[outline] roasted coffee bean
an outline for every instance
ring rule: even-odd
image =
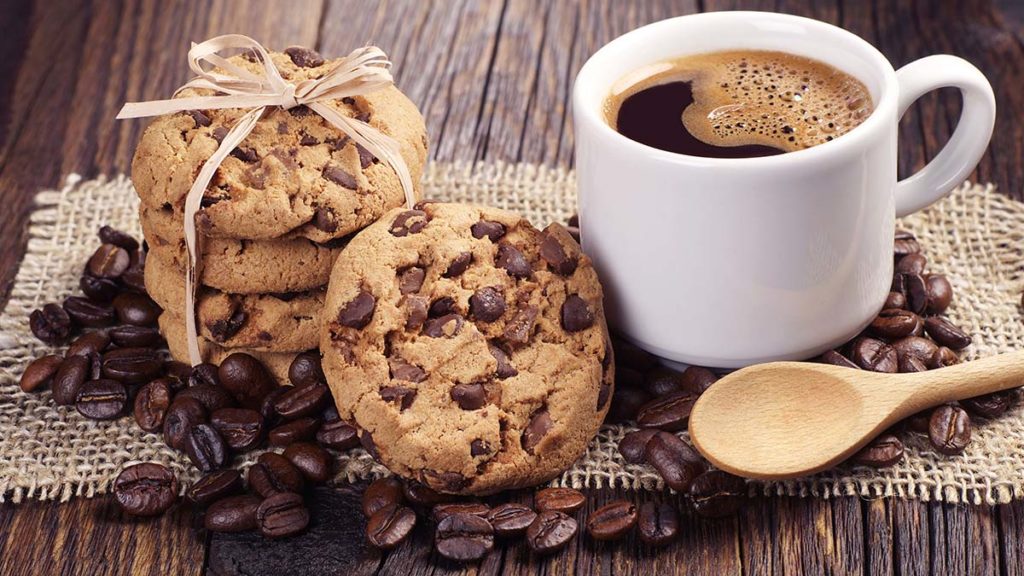
[[[538,512],[549,511],[556,511],[570,513],[580,509],[586,503],[586,497],[580,492],[572,488],[556,487],[540,489],[535,495],[534,499],[535,507]]]
[[[102,356],[98,354],[91,354],[86,357],[89,359],[89,369],[86,380],[94,380],[102,378]]]
[[[219,365],[218,374],[221,385],[228,390],[241,406],[254,409],[259,409],[263,398],[278,386],[273,377],[259,360],[247,354],[241,353],[232,353]]]
[[[400,505],[404,502],[403,489],[403,483],[395,477],[388,477],[378,479],[369,484],[365,490],[362,497],[362,509],[365,516],[369,517],[376,513],[377,511],[390,506],[396,506]]]
[[[638,514],[636,506],[631,502],[623,500],[617,500],[604,505],[590,514],[587,520],[586,528],[591,537],[596,540],[615,540],[623,537],[637,524]]]
[[[257,460],[248,470],[247,476],[249,489],[265,498],[280,492],[300,492],[304,485],[303,476],[300,470],[293,465],[289,460],[280,454],[272,452],[265,452],[259,456]]]
[[[651,400],[651,396],[644,389],[628,386],[617,385],[613,393],[610,407],[606,419],[610,423],[616,423],[635,420],[637,413],[641,407]]]
[[[234,399],[223,387],[209,384],[199,384],[187,388],[179,392],[176,398],[193,398],[200,402],[209,414],[222,409],[235,407],[236,404]]]
[[[1009,389],[962,400],[961,404],[969,413],[986,418],[995,418],[1001,416],[1012,406],[1016,399],[1017,393],[1016,389]]]
[[[310,385],[288,389],[285,393],[278,397],[274,403],[274,409],[277,414],[286,420],[290,420],[319,413],[324,409],[331,400],[331,394],[326,384],[316,383]]]
[[[228,446],[214,427],[206,423],[194,425],[189,431],[186,437],[186,452],[192,462],[200,471],[207,472],[222,468],[228,460]]]
[[[409,480],[403,484],[403,494],[406,500],[415,505],[425,507],[431,507],[438,504],[451,501],[453,497],[449,495],[438,492],[421,482]]]
[[[130,293],[124,293],[115,297],[112,304],[120,323],[137,326],[155,326],[162,310],[154,301],[144,294]]]
[[[116,326],[110,330],[111,339],[118,345],[122,347],[154,347],[159,345],[164,338],[160,335],[160,331],[155,328],[143,326],[134,326],[126,324],[122,326]]]
[[[623,458],[627,463],[638,464],[644,462],[644,456],[647,444],[653,436],[660,431],[655,428],[642,428],[644,429],[628,432],[618,444],[618,449]]]
[[[187,387],[191,374],[192,370],[191,366],[182,362],[172,360],[164,361],[163,370],[167,379],[168,377],[168,383],[172,390],[176,393]]]
[[[945,346],[942,346],[937,348],[931,359],[927,363],[930,368],[941,368],[959,364],[960,360],[956,352]]]
[[[641,406],[636,416],[637,424],[643,428],[656,428],[668,431],[677,431],[685,429],[687,424],[690,413],[698,397],[690,392],[679,391],[660,398],[656,398]]]
[[[506,312],[506,304],[503,296],[499,289],[492,287],[485,287],[476,290],[469,300],[470,313],[476,320],[489,323],[497,320]]]
[[[474,238],[481,239],[486,237],[492,242],[496,242],[505,235],[506,231],[504,225],[498,222],[481,220],[471,226],[471,232]]]
[[[563,328],[570,333],[582,331],[592,326],[595,320],[595,317],[589,305],[584,299],[577,295],[573,294],[568,296],[562,306],[561,311],[561,323]]]
[[[318,418],[308,417],[303,417],[272,428],[268,434],[268,442],[274,446],[286,446],[294,442],[309,440],[314,438],[320,424]]]
[[[163,428],[165,443],[174,449],[185,452],[187,443],[188,433],[192,427],[206,421],[207,413],[201,404],[193,398],[174,398],[164,418],[164,428]]]
[[[892,466],[902,460],[904,453],[904,445],[896,436],[888,433],[877,437],[855,454],[851,459],[852,463],[877,468],[882,468]]]
[[[92,300],[82,297],[73,296],[66,298],[63,304],[63,308],[69,317],[78,325],[88,327],[106,327],[113,323],[115,318],[115,311],[110,305],[93,302]]]
[[[131,267],[123,273],[119,279],[124,289],[139,294],[146,294],[144,275],[144,267]]]
[[[696,477],[690,487],[690,497],[696,512],[700,515],[706,517],[723,517],[735,514],[745,501],[747,492],[746,482],[741,478],[720,470],[710,470]]]
[[[528,453],[533,454],[534,450],[546,436],[554,424],[549,412],[546,408],[541,408],[532,415],[529,422],[522,433],[521,440],[521,444],[524,450]]]
[[[138,516],[155,516],[163,513],[174,504],[178,493],[178,482],[173,472],[163,465],[148,462],[129,466],[120,472],[114,481],[113,490],[115,498],[122,509],[127,513]]]
[[[935,343],[926,338],[915,336],[909,336],[896,341],[892,343],[892,348],[899,357],[910,356],[914,356],[928,364],[938,348]]]
[[[851,350],[851,360],[863,369],[886,373],[895,373],[898,369],[898,360],[897,351],[891,346],[877,339],[865,337],[860,337],[853,342]]]
[[[431,517],[435,523],[439,523],[449,516],[456,514],[463,514],[474,515],[486,519],[491,509],[485,504],[477,502],[452,502],[439,504],[433,507],[431,511]]]
[[[926,409],[915,414],[907,418],[902,421],[906,428],[911,431],[920,433],[927,434],[929,429],[931,415],[934,409]]]
[[[871,323],[869,329],[878,337],[888,340],[896,340],[910,335],[916,331],[919,331],[922,320],[917,314],[904,309],[883,309]]]
[[[860,367],[835,350],[828,350],[818,357],[815,361],[820,363],[855,369],[860,369]]]
[[[718,376],[707,368],[690,365],[682,372],[680,389],[698,396],[708,389],[718,380]]]
[[[120,381],[126,384],[141,384],[160,376],[163,366],[163,362],[158,352],[149,348],[121,348],[107,351],[102,358],[102,372],[104,377]]]
[[[895,234],[894,249],[894,256],[898,259],[910,254],[920,253],[920,246],[912,233],[901,230],[897,230]]]
[[[454,278],[459,276],[465,272],[473,262],[473,253],[467,251],[459,254],[453,259],[446,270],[442,273],[442,277],[447,278]]]
[[[895,265],[895,272],[903,274],[912,274],[921,275],[924,273],[927,263],[927,259],[922,253],[913,253],[905,256],[897,261]]]
[[[906,308],[907,304],[906,298],[902,292],[889,292],[882,309],[902,309]]]
[[[928,436],[932,446],[941,453],[949,455],[961,454],[971,440],[971,425],[970,418],[966,411],[959,406],[947,404],[936,408],[930,419]]]
[[[60,305],[53,303],[48,303],[41,309],[34,310],[30,315],[29,320],[30,330],[39,340],[47,344],[56,345],[64,343],[71,334],[72,326],[71,319],[67,313]]]
[[[660,365],[657,357],[633,344],[624,340],[615,339],[613,343],[614,352],[617,368],[622,367],[627,367],[642,373],[652,370]]]
[[[658,503],[649,501],[642,504],[639,509],[638,516],[638,525],[640,540],[649,546],[662,546],[671,542],[677,537],[679,529],[679,518],[678,513],[674,507],[666,503]]]
[[[944,275],[938,274],[933,274],[926,277],[926,287],[927,297],[926,312],[929,314],[942,314],[949,306],[951,302],[953,294],[952,288],[948,280]]]
[[[898,370],[901,373],[914,373],[928,371],[928,366],[916,356],[912,355],[906,355],[899,357]]]
[[[440,472],[428,469],[420,472],[419,476],[421,481],[436,490],[451,493],[457,492],[463,490],[468,484],[468,479],[460,473],[454,472]]]
[[[535,511],[524,505],[516,503],[505,503],[492,508],[487,514],[486,518],[491,524],[497,537],[514,537],[523,535],[538,515]]]
[[[107,420],[116,418],[124,414],[128,401],[128,393],[123,384],[113,380],[101,379],[84,382],[78,391],[75,404],[78,412],[88,418],[98,420]]]
[[[173,394],[167,378],[158,378],[142,386],[135,396],[133,413],[136,421],[140,428],[148,432],[154,432],[162,430],[166,413],[170,406]]]
[[[323,448],[315,444],[304,442],[298,442],[288,446],[282,454],[301,472],[305,479],[314,484],[321,484],[330,479],[332,458]]]
[[[101,353],[110,343],[110,338],[104,331],[95,331],[83,335],[74,340],[68,348],[67,355],[79,355],[89,357]]]
[[[443,518],[437,525],[435,539],[435,547],[440,555],[451,560],[461,562],[479,561],[493,549],[494,541],[494,530],[487,520],[477,515],[460,513],[456,513]]]
[[[393,549],[410,535],[416,523],[416,514],[412,509],[402,506],[392,505],[379,510],[370,517],[367,523],[366,531],[369,542],[378,549],[385,550]]]
[[[129,252],[131,252],[139,249],[139,244],[137,240],[127,233],[113,228],[107,225],[103,225],[98,232],[98,236],[102,243],[117,246],[122,248]]]
[[[87,271],[91,276],[99,278],[118,278],[127,270],[130,264],[130,257],[128,251],[121,247],[110,244],[103,244],[96,251],[87,263]]]
[[[95,302],[104,303],[109,303],[118,294],[120,289],[116,281],[106,278],[98,278],[85,273],[80,279],[79,283],[79,287],[83,294],[91,300]]]
[[[263,418],[258,411],[244,408],[222,408],[211,412],[210,423],[217,431],[230,448],[237,451],[245,451],[256,447],[262,439],[264,428]]]
[[[928,335],[937,343],[942,346],[945,346],[953,350],[960,350],[970,345],[973,339],[964,331],[950,322],[947,318],[939,316],[933,316],[925,320],[925,329]]]
[[[496,266],[505,270],[507,274],[515,278],[528,278],[532,272],[531,266],[525,255],[517,248],[510,244],[503,242],[498,245],[495,261]]]
[[[260,499],[254,496],[246,494],[246,495],[231,496],[217,500],[210,504],[204,515],[204,527],[212,532],[233,533],[253,530],[257,528],[256,515],[257,510],[261,503]]]
[[[539,512],[537,516],[527,529],[526,534],[527,545],[534,553],[543,554],[553,553],[565,547],[575,536],[578,530],[578,525],[575,519],[561,512],[552,510]]]
[[[904,287],[904,291],[907,301],[907,309],[917,314],[923,314],[927,311],[928,298],[928,294],[926,282],[921,275],[913,274],[900,275],[903,279]]]
[[[317,431],[315,437],[316,441],[328,448],[341,451],[350,449],[359,445],[358,430],[353,426],[348,423],[341,420],[337,420],[323,423]]]
[[[641,376],[640,379],[645,390],[655,398],[659,398],[682,390],[683,382],[683,377],[681,372],[664,367],[659,367]],[[617,374],[617,380],[633,380],[638,373],[630,369],[626,368],[626,374]],[[623,383],[619,385],[632,385]]]
[[[219,370],[216,365],[209,363],[202,363],[192,367],[188,379],[188,386],[193,387],[203,385],[220,386]]]
[[[668,432],[660,432],[651,438],[646,447],[644,460],[655,468],[669,487],[679,492],[686,492],[694,478],[704,471],[703,462],[697,453],[684,442],[673,434]]]
[[[281,538],[297,534],[305,530],[309,522],[309,513],[300,494],[281,492],[268,497],[260,504],[256,511],[256,523],[261,535],[267,538]]]
[[[243,489],[243,481],[240,472],[235,469],[226,469],[211,472],[203,476],[188,488],[185,495],[188,501],[200,507],[205,507],[218,500],[241,493]]]
[[[289,380],[296,387],[302,387],[317,384],[326,384],[326,378],[322,369],[321,362],[321,356],[318,350],[312,350],[296,355],[289,368]]]
[[[28,364],[23,372],[18,384],[23,392],[31,392],[42,386],[52,381],[58,370],[64,360],[59,356],[51,354],[37,358]]]

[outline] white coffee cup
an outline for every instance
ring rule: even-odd
[[[974,66],[955,56],[939,55],[920,59],[896,71],[878,50],[852,33],[825,23],[796,16],[754,12],[717,12],[675,18],[654,23],[625,34],[601,48],[583,66],[572,89],[582,247],[593,259],[603,280],[611,322],[620,335],[667,360],[729,369],[766,361],[808,358],[841,344],[859,333],[880,310],[892,284],[894,219],[924,208],[949,192],[970,174],[987,146],[994,125],[995,103],[990,84]],[[683,55],[740,49],[773,50],[814,58],[856,77],[868,87],[876,108],[862,124],[833,141],[799,151],[768,157],[740,159],[699,158],[655,149],[622,136],[606,123],[602,107],[617,79],[648,65]],[[899,118],[923,93],[946,86],[961,90],[964,109],[957,128],[943,150],[922,171],[897,182],[897,135]]]

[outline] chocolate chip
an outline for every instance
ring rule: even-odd
[[[485,386],[481,383],[471,383],[467,384],[461,383],[455,385],[451,391],[451,397],[462,410],[476,410],[483,407],[486,403],[487,396]]]
[[[577,332],[588,328],[593,325],[595,319],[594,315],[586,301],[577,295],[570,295],[566,299],[562,306],[561,313],[561,322],[564,329],[569,332]]]
[[[404,237],[410,234],[420,233],[427,224],[429,220],[426,213],[420,210],[406,210],[398,215],[393,221],[389,230],[392,235],[398,237]]]
[[[503,296],[499,290],[493,287],[485,287],[478,290],[469,298],[470,312],[475,319],[484,322],[492,322],[500,318],[504,313],[506,309],[506,305]]]
[[[501,348],[489,342],[488,347],[490,352],[497,362],[497,366],[496,375],[498,379],[504,379],[518,375],[518,371],[511,364],[508,354]]]
[[[307,48],[298,46],[294,46],[285,49],[284,51],[295,65],[304,68],[314,68],[323,65],[325,61],[317,51]]]
[[[218,144],[222,143],[227,134],[229,130],[225,127],[221,126],[217,126],[211,131],[211,135],[218,143]]]
[[[199,110],[190,110],[185,113],[192,118],[195,124],[195,127],[207,127],[211,125],[211,119],[206,114]]]
[[[337,223],[334,217],[333,211],[327,208],[316,208],[312,222],[314,227],[319,230],[329,233],[334,233],[337,229]]]
[[[434,301],[431,305],[428,311],[428,317],[435,318],[456,312],[454,298],[448,296],[444,296]]]
[[[521,439],[522,446],[525,451],[532,454],[537,446],[549,432],[553,426],[553,422],[547,408],[542,408],[533,414],[527,426],[523,431]]]
[[[491,453],[491,449],[489,443],[481,439],[474,439],[470,445],[470,450],[471,456],[477,456],[489,454]]]
[[[448,337],[453,337],[458,334],[462,326],[464,320],[462,316],[457,314],[448,314],[437,318],[430,319],[424,324],[423,331],[424,335],[435,338]]]
[[[540,247],[539,252],[541,256],[555,272],[563,276],[571,276],[575,271],[578,264],[578,258],[569,256],[555,235],[547,233]]]
[[[391,379],[416,383],[422,382],[427,378],[427,374],[423,369],[400,358],[392,357],[388,359]]]
[[[255,149],[248,147],[244,147],[238,146],[229,154],[247,163],[253,163],[258,161],[259,157]]]
[[[490,241],[495,242],[505,235],[506,231],[505,226],[498,222],[481,220],[471,226],[471,232],[474,238],[481,239],[486,236]]]
[[[373,295],[364,290],[359,293],[350,301],[345,306],[340,312],[338,318],[339,323],[344,326],[359,329],[366,327],[372,318],[375,308],[376,301]]]
[[[417,391],[411,389],[403,386],[389,386],[379,390],[380,397],[386,402],[392,403],[400,406],[400,409],[404,411],[410,407],[416,398]]]
[[[290,115],[297,118],[306,117],[311,116],[317,114],[305,105],[299,105],[301,106],[296,106],[287,110]]]
[[[405,326],[407,330],[417,330],[422,327],[428,316],[428,299],[424,296],[409,295],[404,297],[402,300],[403,307],[407,310],[407,320]]]
[[[473,260],[473,253],[468,251],[460,253],[452,262],[442,275],[445,278],[453,278],[461,275],[468,269]]]
[[[304,131],[300,131],[300,137],[299,144],[303,146],[312,146],[317,145],[321,142],[318,139],[310,135]]]
[[[225,342],[239,332],[246,322],[248,318],[248,313],[244,310],[238,307],[227,319],[219,319],[206,324],[214,340],[221,343]]]
[[[367,149],[358,143],[356,146],[360,162],[361,169],[364,170],[372,164],[378,162],[378,159]],[[370,117],[368,113],[357,115],[357,119],[365,122],[369,122]]]
[[[425,272],[424,268],[417,266],[411,266],[399,272],[398,281],[401,295],[418,292],[422,286],[425,276]]]
[[[518,278],[525,278],[529,277],[532,271],[531,267],[524,254],[515,247],[507,243],[499,244],[495,261],[495,265],[506,270],[509,275]]]
[[[535,306],[526,306],[518,310],[513,318],[505,325],[504,336],[509,342],[516,344],[525,344],[529,339],[532,333],[539,311]]]
[[[329,163],[322,171],[322,176],[326,179],[350,190],[356,190],[358,186],[355,178],[340,167]]]

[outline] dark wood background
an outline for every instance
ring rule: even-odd
[[[1,0],[0,15],[0,303],[4,302],[27,240],[24,225],[37,189],[56,186],[65,174],[76,172],[89,176],[126,171],[144,121],[114,122],[114,115],[124,101],[165,97],[188,77],[184,57],[190,42],[227,32],[247,33],[273,48],[303,43],[335,56],[367,42],[383,47],[396,63],[397,83],[421,108],[428,122],[433,159],[494,159],[571,166],[574,151],[567,96],[575,73],[590,54],[620,33],[658,19],[705,10],[762,9],[805,15],[841,25],[877,45],[898,66],[931,53],[959,54],[979,66],[995,87],[1000,112],[993,143],[972,178],[996,183],[1002,192],[1024,200],[1024,4],[1019,1],[755,0],[574,1],[480,0],[374,2],[367,0],[254,1]],[[570,550],[546,560],[531,558],[521,546],[502,548],[469,572],[622,574],[647,573],[1024,574],[1024,502],[995,507],[896,500],[758,498],[737,518],[712,523],[686,516],[682,540],[668,549],[650,553],[633,541],[601,546],[581,537]],[[464,568],[440,562],[429,553],[429,530],[385,558],[364,548],[354,520],[352,489],[317,491],[314,530],[304,538],[273,546],[241,538],[211,538],[194,527],[190,511],[181,508],[157,520],[126,519],[109,498],[0,506],[0,574],[353,573],[456,573]],[[900,170],[906,176],[936,154],[956,124],[960,104],[955,93],[926,96],[901,123]],[[592,507],[615,496],[607,491],[593,491]]]

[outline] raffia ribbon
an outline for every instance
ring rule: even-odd
[[[195,218],[205,191],[222,162],[251,132],[268,107],[279,107],[286,110],[303,104],[321,116],[347,136],[389,165],[397,173],[409,207],[416,201],[412,179],[395,140],[363,121],[343,116],[324,102],[371,93],[392,85],[391,64],[383,50],[372,46],[357,49],[340,59],[323,77],[292,83],[283,78],[264,47],[245,35],[222,35],[192,46],[188,54],[189,66],[197,76],[175,91],[175,96],[185,89],[204,89],[216,91],[216,95],[179,98],[125,104],[115,118],[122,119],[157,116],[189,110],[234,108],[249,109],[228,132],[213,155],[205,162],[187,195],[184,212],[184,232],[188,258],[186,278],[185,314],[190,361],[194,365],[202,362],[196,325],[195,302],[201,270],[200,239],[196,233]],[[218,53],[231,49],[250,50],[262,61],[264,75],[260,76],[234,64]]]

